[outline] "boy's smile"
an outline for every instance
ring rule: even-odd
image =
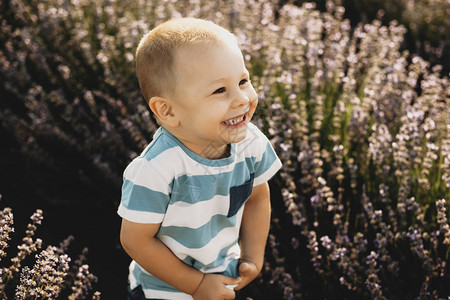
[[[213,159],[223,157],[226,153],[228,144],[240,142],[247,136],[247,125],[254,113],[257,105],[257,95],[250,81],[248,72],[245,66],[242,54],[234,40],[226,40],[213,45],[203,45],[196,47],[179,49],[176,61],[177,71],[177,76],[171,101],[173,113],[179,122],[177,126],[168,129],[173,134],[187,147],[195,153],[206,158]],[[218,151],[211,152],[212,147]],[[209,149],[206,155],[204,149]]]
[[[250,107],[246,107],[244,114],[240,115],[239,115],[236,117],[223,121],[222,124],[227,127],[233,127],[237,128],[246,125],[247,122],[246,121],[248,117],[247,115],[249,111]]]

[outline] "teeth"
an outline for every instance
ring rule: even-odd
[[[244,119],[244,115],[241,116],[237,118],[228,120],[223,122],[225,124],[231,126],[235,125],[243,121]]]

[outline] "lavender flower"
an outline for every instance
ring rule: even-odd
[[[27,256],[41,248],[42,244],[42,240],[38,238],[33,240],[37,226],[41,224],[41,220],[43,219],[42,210],[38,209],[30,218],[32,222],[27,225],[26,236],[22,239],[23,243],[17,246],[18,251],[16,256],[11,259],[13,264],[8,268],[3,270],[6,278],[12,278],[13,274],[19,272],[21,267],[21,263]]]
[[[72,299],[79,299],[88,295],[92,287],[92,283],[96,281],[96,277],[88,272],[88,264],[81,265],[86,258],[87,250],[84,250],[79,259],[75,262],[75,266],[82,266],[72,275],[69,264],[72,259],[65,253],[74,237],[70,236],[60,244],[60,247],[49,246],[44,250],[35,256],[35,263],[33,267],[23,266],[25,258],[42,246],[42,240],[33,238],[37,229],[37,225],[40,225],[43,218],[42,210],[37,210],[31,217],[32,222],[28,224],[22,244],[18,245],[18,251],[16,256],[11,259],[13,264],[8,267],[2,267],[0,270],[0,297],[7,300],[10,288],[7,287],[14,283],[15,274],[20,273],[19,283],[15,288],[15,299],[42,299],[46,298],[51,299],[57,299],[62,289],[66,288],[68,284],[73,285],[72,289],[77,292],[73,294]],[[8,245],[10,238],[8,234],[14,231],[13,224],[13,216],[11,208],[5,208],[0,213],[0,221],[1,225],[0,240],[2,247],[2,255],[4,255],[4,250]],[[100,299],[100,292],[93,293],[93,299]],[[66,279],[77,276],[75,282]]]
[[[58,297],[65,277],[69,268],[70,259],[66,254],[58,255],[56,247],[49,246],[39,254],[36,257],[36,263],[32,269],[24,268],[21,274],[20,283],[17,288],[16,295],[16,299],[25,299],[30,296],[54,299]]]
[[[446,202],[445,198],[440,200],[436,201],[437,213],[437,222],[440,228],[439,236],[440,235],[444,237],[444,239],[443,244],[448,245],[450,245],[450,228],[447,217],[446,216]]]
[[[3,211],[0,211],[0,260],[6,256],[6,254],[5,250],[8,246],[8,242],[11,238],[10,233],[14,232],[14,229],[13,224],[14,224],[12,211],[11,208],[4,208]]]
[[[97,277],[94,275],[90,273],[88,265],[82,265],[78,270],[74,284],[72,287],[72,292],[67,299],[72,300],[82,298],[89,292],[92,288],[93,283],[97,282]]]

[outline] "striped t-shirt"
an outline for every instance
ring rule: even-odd
[[[244,204],[250,195],[253,187],[266,182],[280,169],[281,163],[268,140],[257,127],[250,123],[247,128],[247,137],[241,142],[231,144],[230,155],[226,158],[211,160],[202,157],[192,152],[175,137],[162,127],[157,130],[152,141],[142,153],[128,165],[124,173],[124,181],[122,189],[122,199],[117,213],[123,218],[136,223],[162,223],[156,236],[183,262],[205,273],[218,273],[232,277],[238,277],[237,265],[240,254],[238,240]],[[133,261],[130,266],[129,282],[132,289],[140,285],[144,292],[146,298],[171,299],[194,299],[189,295],[185,294],[153,276]]]

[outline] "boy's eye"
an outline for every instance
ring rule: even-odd
[[[218,89],[213,92],[213,94],[218,94],[223,93],[227,90],[223,87],[222,87]]]
[[[250,80],[246,79],[242,79],[239,83],[239,85],[242,85],[248,82]]]

